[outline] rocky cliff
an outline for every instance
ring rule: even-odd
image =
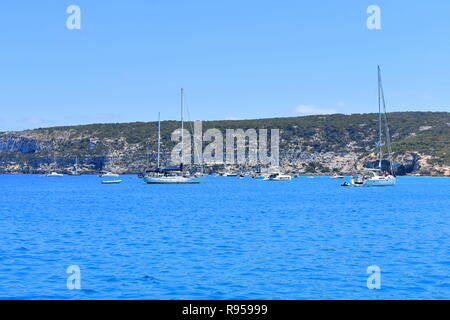
[[[0,173],[43,173],[52,170],[67,172],[73,170],[77,161],[81,172],[88,173],[96,173],[102,170],[114,171],[120,173],[137,173],[156,163],[156,140],[157,124],[153,122],[135,122],[137,123],[97,124],[79,126],[46,128],[19,132],[0,132]],[[285,170],[313,173],[349,173],[364,166],[371,167],[378,165],[376,161],[375,146],[377,139],[377,114],[361,114],[347,115],[338,114],[332,115],[233,121],[211,121],[203,122],[203,131],[214,127],[225,133],[225,129],[271,129],[280,128],[280,161]],[[450,176],[450,113],[442,112],[401,112],[388,114],[390,124],[394,155],[394,166],[397,174],[445,175]],[[162,126],[162,160],[167,164],[174,142],[170,141],[170,135],[180,124],[175,121],[163,121]],[[192,123],[186,123],[186,129],[192,128]],[[388,162],[383,162],[384,167],[389,168]]]

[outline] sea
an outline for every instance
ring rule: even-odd
[[[0,175],[0,299],[245,299],[450,299],[450,177],[399,177],[397,186],[372,188],[340,187],[343,181],[326,176],[302,176],[291,181],[264,181],[247,178],[207,176],[199,185],[148,185],[136,176],[123,175],[121,184],[103,185],[99,177],[92,175],[53,177],[34,175]]]

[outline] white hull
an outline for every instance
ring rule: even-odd
[[[112,177],[116,178],[119,177],[119,174],[107,173],[108,174],[99,175],[100,178],[110,178],[108,177],[114,178]]]
[[[255,176],[254,179],[262,180],[263,179],[267,177],[263,175],[257,175],[259,176]]]
[[[60,174],[53,172],[54,173],[47,174],[46,177],[62,177],[65,175],[61,174]]]
[[[118,184],[122,182],[122,180],[112,180],[110,181],[103,181],[100,183],[105,184]]]
[[[144,181],[148,184],[195,184],[200,182],[199,179],[201,178],[189,177],[183,177],[179,176],[175,177],[167,176],[169,177],[143,177]]]
[[[273,181],[288,181],[292,180],[292,177],[288,176],[290,177],[283,177],[271,178],[268,180]]]
[[[292,180],[292,177],[289,175],[278,175],[276,176],[272,176],[266,177],[262,180],[269,181],[288,181]]]
[[[239,176],[237,174],[229,173],[224,173],[226,174],[222,174],[221,176],[226,177],[234,177]]]
[[[358,181],[354,179],[351,180],[353,186],[373,187],[394,186],[398,180],[394,177],[376,177],[374,178],[370,178],[363,181]]]
[[[396,183],[396,178],[392,177],[387,177],[389,178],[373,179],[369,179],[364,181],[364,186],[368,187],[381,186],[394,186]]]

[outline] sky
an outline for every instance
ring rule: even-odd
[[[450,111],[450,0],[416,1],[344,0],[340,1],[266,0],[135,0],[131,1],[91,0],[18,0],[0,2],[0,131],[17,130],[42,127],[108,122],[155,121],[159,111],[162,119],[179,119],[180,88],[185,88],[189,120],[248,119],[335,113],[364,113],[377,111],[377,65],[381,65],[388,111]],[[367,7],[377,4],[381,10],[381,30],[369,30]],[[71,4],[81,8],[81,29],[69,30],[66,23],[70,15],[66,11]]]

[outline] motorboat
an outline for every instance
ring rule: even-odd
[[[46,177],[63,177],[64,175],[60,173],[54,172],[50,172],[52,173],[46,174]]]
[[[262,179],[266,181],[268,180],[271,181],[288,181],[292,180],[292,176],[284,174],[278,173],[274,173],[276,174],[272,174]]]
[[[100,174],[99,177],[102,178],[108,178],[119,177],[119,174],[112,173],[110,172],[105,172],[107,173]]]

